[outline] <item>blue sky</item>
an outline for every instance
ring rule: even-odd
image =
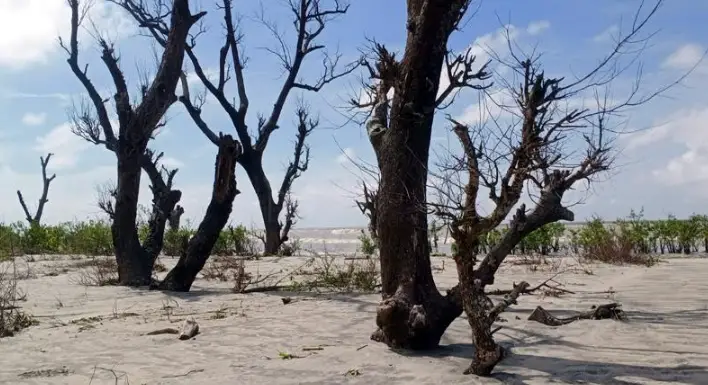
[[[0,0],[0,165],[0,221],[9,222],[24,218],[14,191],[21,189],[33,208],[41,191],[39,156],[53,151],[50,171],[56,173],[45,212],[46,223],[101,216],[96,206],[96,185],[115,179],[115,156],[72,135],[67,124],[67,108],[81,100],[83,90],[68,68],[65,53],[58,47],[57,36],[68,36],[69,11],[64,0]],[[701,63],[687,80],[660,99],[630,111],[628,126],[642,131],[618,138],[618,167],[588,191],[583,191],[584,204],[574,207],[578,221],[596,214],[610,220],[644,206],[646,216],[657,219],[671,213],[681,216],[704,212],[708,189],[708,93],[708,63]],[[604,0],[588,1],[540,0],[533,2],[486,0],[473,18],[451,38],[450,48],[459,50],[472,45],[480,49],[503,49],[502,24],[512,24],[515,38],[522,47],[538,46],[547,71],[563,75],[587,69],[611,48],[611,36],[621,24],[626,26],[639,2],[635,0]],[[300,95],[320,117],[320,129],[311,135],[312,158],[310,169],[295,182],[294,193],[301,203],[301,227],[364,225],[365,221],[352,202],[357,180],[352,167],[341,153],[371,161],[374,156],[362,127],[347,123],[342,110],[350,96],[359,92],[358,78],[353,76],[333,83],[319,93],[293,93],[266,153],[266,171],[274,185],[278,185],[291,154],[294,137],[294,102]],[[708,12],[708,2],[693,0],[668,0],[650,24],[646,32],[659,31],[642,57],[647,88],[669,83],[695,64],[708,46],[708,27],[701,20]],[[151,146],[164,152],[167,165],[180,167],[175,183],[183,192],[182,204],[189,219],[200,219],[209,200],[216,149],[198,130],[178,103],[168,112],[169,122]],[[235,11],[242,15],[243,51],[249,59],[245,74],[250,100],[250,126],[255,126],[257,112],[267,113],[283,81],[278,63],[263,47],[274,47],[275,40],[253,19],[262,4],[268,18],[279,24],[293,44],[292,25],[283,0],[237,1]],[[405,1],[354,0],[348,14],[329,24],[321,41],[333,50],[338,48],[344,60],[354,60],[371,37],[397,51],[405,44]],[[140,68],[150,71],[155,68],[152,41],[137,34],[139,30],[122,10],[98,0],[90,15],[100,30],[116,41],[123,67],[136,95]],[[193,2],[193,9],[207,10],[207,33],[198,40],[197,51],[205,68],[216,69],[221,38],[221,16],[213,0]],[[242,169],[236,170],[241,195],[237,197],[231,221],[261,227],[256,198]],[[95,43],[87,32],[81,36],[81,62],[89,64],[89,76],[108,98],[111,94],[111,84]],[[233,127],[215,100],[208,98],[203,110],[204,119],[214,130],[233,134]],[[471,91],[461,95],[447,113],[461,118],[477,104],[478,95]],[[434,135],[436,147],[447,144],[448,128],[442,116],[437,117]],[[320,66],[319,56],[308,60],[302,73],[305,79],[316,77]],[[148,182],[144,179],[142,203],[149,203]],[[193,82],[191,92],[202,91],[197,82]]]

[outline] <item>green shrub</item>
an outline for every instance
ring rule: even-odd
[[[54,225],[29,225],[24,222],[18,222],[7,225],[0,223],[0,255],[7,256],[30,254],[76,254],[92,256],[113,255],[113,246],[110,222],[99,220],[89,220],[81,222],[67,222]],[[213,250],[214,255],[248,255],[256,253],[254,243],[249,236],[249,231],[243,226],[230,226],[223,230]],[[177,231],[166,229],[164,241],[163,253],[167,255],[179,255],[183,246],[183,240],[188,240],[195,233],[194,229],[184,227]],[[138,228],[139,236],[142,241],[146,239],[148,232],[147,224],[141,224]]]
[[[369,257],[373,256],[377,250],[377,246],[374,240],[362,229],[358,239],[360,243],[358,249],[361,252],[366,256]]]

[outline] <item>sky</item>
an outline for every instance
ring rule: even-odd
[[[12,222],[24,219],[15,191],[21,190],[32,211],[42,191],[40,156],[53,153],[48,171],[55,174],[42,221],[50,223],[103,217],[96,205],[96,187],[116,178],[115,155],[72,135],[66,112],[86,94],[70,70],[57,37],[68,37],[70,13],[65,0],[0,0],[0,166],[0,222]],[[582,196],[582,203],[573,206],[578,221],[597,216],[610,220],[643,208],[646,218],[663,218],[670,214],[681,217],[704,212],[708,190],[708,70],[708,61],[700,61],[708,45],[708,26],[702,20],[708,12],[708,2],[697,0],[667,0],[647,27],[647,33],[655,33],[641,58],[647,90],[669,84],[694,68],[684,80],[653,101],[628,111],[622,119],[627,131],[614,142],[618,155],[613,171],[575,195]],[[361,92],[360,78],[355,74],[330,84],[318,93],[294,91],[265,154],[265,168],[273,186],[279,185],[292,152],[296,126],[294,108],[298,97],[307,102],[321,124],[309,139],[312,157],[308,171],[294,183],[293,193],[300,203],[300,227],[364,226],[366,222],[354,203],[359,175],[350,158],[371,162],[375,159],[363,126],[347,120],[347,101]],[[504,31],[511,31],[518,46],[541,51],[544,68],[559,76],[578,73],[598,62],[612,47],[612,36],[627,28],[639,0],[598,0],[590,1],[538,0],[530,3],[511,0],[487,0],[473,5],[480,8],[450,38],[449,48],[458,51],[472,46],[482,63],[490,51],[499,52],[505,48]],[[245,68],[246,86],[251,104],[248,121],[254,127],[258,113],[268,113],[284,79],[277,59],[267,51],[277,43],[258,20],[259,11],[284,32],[287,44],[295,44],[292,23],[284,0],[235,0],[234,13],[240,16],[243,55],[249,58]],[[182,192],[186,218],[198,224],[210,199],[216,147],[199,131],[179,103],[168,110],[167,123],[150,146],[164,153],[163,164],[180,169],[174,183]],[[332,52],[339,51],[343,62],[355,60],[371,38],[400,53],[405,45],[405,0],[352,0],[348,13],[327,25],[320,41]],[[100,33],[114,41],[133,95],[137,95],[140,77],[156,68],[155,47],[124,11],[102,0],[95,0],[89,16]],[[207,31],[197,39],[196,53],[210,74],[218,67],[218,51],[223,41],[222,15],[215,0],[192,1],[191,8],[208,12],[203,24]],[[80,63],[88,64],[88,75],[106,98],[112,96],[111,82],[92,33],[84,29],[80,35]],[[241,193],[236,199],[230,221],[261,228],[257,199],[242,168],[237,168],[237,181]],[[445,113],[465,121],[479,119],[479,94],[472,90],[462,93]],[[213,130],[234,134],[233,126],[215,100],[207,96],[202,115]],[[444,148],[451,139],[450,128],[441,112],[435,119],[433,147]],[[315,79],[321,67],[320,57],[314,56],[305,61],[302,79]],[[203,90],[185,59],[192,95]],[[140,203],[150,203],[149,181],[144,176]],[[631,72],[618,79],[618,92],[633,79]],[[237,94],[227,87],[231,98]]]

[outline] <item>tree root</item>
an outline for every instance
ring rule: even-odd
[[[506,354],[505,350],[499,345],[495,345],[494,349],[487,351],[480,349],[476,349],[474,358],[470,366],[462,372],[465,375],[473,374],[479,376],[489,376],[496,365],[503,359]]]
[[[598,306],[593,306],[592,310],[569,317],[563,318],[556,317],[551,314],[540,306],[537,307],[527,319],[534,321],[550,326],[560,326],[568,324],[578,320],[586,319],[587,320],[600,320],[605,319],[626,320],[626,316],[622,309],[620,304],[616,303],[611,303]]]

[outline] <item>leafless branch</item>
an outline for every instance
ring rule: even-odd
[[[439,94],[436,104],[438,108],[444,109],[454,102],[454,95],[462,89],[467,88],[478,90],[488,89],[494,85],[490,83],[485,85],[480,83],[489,79],[493,76],[487,69],[492,60],[485,62],[478,70],[474,68],[476,56],[472,54],[472,49],[470,46],[464,53],[456,54],[450,52],[445,56],[444,71],[449,83]],[[452,94],[452,98],[446,103],[446,101]]]
[[[111,220],[114,218],[115,214],[114,204],[117,193],[115,183],[111,182],[107,182],[102,185],[97,186],[96,188],[98,196],[97,199],[97,204],[100,209],[105,213],[106,213]]]
[[[41,171],[42,173],[43,187],[41,196],[38,202],[37,208],[34,216],[30,214],[30,212],[25,202],[22,194],[20,190],[17,190],[17,195],[25,215],[26,219],[30,225],[39,225],[44,211],[44,207],[48,200],[48,195],[50,184],[55,178],[57,174],[52,174],[52,177],[47,177],[47,171],[46,173],[47,166],[53,154],[49,153],[46,157],[40,157]]]

